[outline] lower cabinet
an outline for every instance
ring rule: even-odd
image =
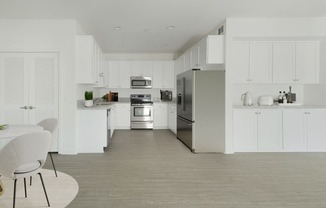
[[[270,152],[277,151],[293,152],[308,151],[314,152],[321,151],[326,151],[326,109],[263,109],[235,109],[233,117],[234,121],[233,129],[234,135],[234,152],[253,152],[257,151],[262,152],[266,151]]]
[[[284,149],[288,151],[326,151],[326,109],[298,109],[296,110],[283,110],[283,137]]]
[[[76,129],[77,153],[99,153],[103,152],[103,149],[106,145],[107,137],[107,109],[100,110],[96,110],[90,109],[91,110],[83,109],[81,110],[77,110]]]
[[[249,110],[244,110],[240,109],[238,110],[234,110],[234,151],[238,152],[271,151],[281,151],[282,147],[280,127],[281,123],[281,113],[277,110],[259,110],[255,109]]]
[[[167,110],[168,110],[167,103],[154,103],[154,112],[153,116],[154,122],[154,129],[167,129],[168,127]]]
[[[130,129],[130,103],[119,103],[115,104],[116,108],[116,129]]]
[[[176,134],[176,104],[174,103],[170,103],[168,106],[168,126],[171,131]]]

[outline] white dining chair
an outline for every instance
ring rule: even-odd
[[[43,189],[49,208],[50,205],[43,179],[41,172],[41,170],[46,160],[48,151],[51,144],[51,133],[48,131],[38,131],[36,132],[27,133],[21,136],[17,137],[12,140],[1,149],[0,154],[0,175],[10,178],[14,180],[13,207],[15,208],[16,194],[16,188],[17,180],[23,178],[24,182],[25,198],[27,198],[26,178],[39,174]]]
[[[49,119],[45,119],[38,123],[37,125],[42,126],[44,129],[45,130],[49,131],[52,135],[52,140],[51,144],[52,144],[54,139],[53,135],[58,126],[58,119],[54,118],[47,118]],[[49,148],[49,152],[48,153],[50,157],[55,174],[56,178],[57,177],[57,173],[55,165],[53,159],[52,154]]]

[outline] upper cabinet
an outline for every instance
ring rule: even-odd
[[[233,73],[233,79],[235,83],[272,83],[272,44],[267,42],[255,42],[251,43],[247,42],[235,42],[232,46],[232,62],[231,62]]]
[[[153,75],[153,62],[151,61],[132,61],[131,64],[131,75],[133,76],[137,76],[152,77]]]
[[[319,42],[277,42],[273,44],[273,61],[274,83],[295,83],[310,84],[314,84],[319,82]]]
[[[110,88],[130,88],[131,65],[131,62],[125,61],[109,61],[108,64],[108,73],[105,73],[108,75],[106,86],[108,86]]]
[[[103,54],[100,47],[92,36],[88,35],[81,35],[76,37],[76,59],[77,81],[78,84],[95,84],[98,86],[104,86],[103,61]]]
[[[232,43],[231,54],[232,59],[230,64],[233,72],[233,83],[281,83],[288,84],[292,83],[307,84],[314,84],[319,82],[319,41],[305,41],[289,42],[291,41],[274,42],[252,41],[253,42],[240,41],[236,41]]]
[[[172,61],[155,61],[153,64],[153,88],[174,88],[174,62]]]
[[[178,74],[191,69],[205,69],[205,66],[212,64],[223,64],[224,62],[224,35],[208,35],[194,46],[182,55],[177,59],[178,65],[178,70],[176,70],[177,74]]]

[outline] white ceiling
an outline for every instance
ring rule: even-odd
[[[94,35],[96,39],[105,53],[172,53],[184,48],[200,39],[228,17],[326,17],[326,0],[0,0],[0,18],[12,18],[71,19],[76,19],[86,33]],[[167,30],[167,27],[172,25],[176,27],[174,30]],[[115,25],[121,27],[121,30],[114,30]]]

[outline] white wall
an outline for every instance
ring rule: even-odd
[[[320,78],[321,84],[317,85],[299,85],[293,88],[299,98],[302,99],[304,104],[326,105],[326,100],[323,96],[326,92],[325,82],[326,78],[326,59],[325,61],[326,49],[325,41],[326,33],[326,18],[228,18],[226,21],[226,31],[225,35],[226,39],[226,136],[226,140],[225,153],[233,153],[233,120],[232,116],[233,112],[232,107],[233,104],[239,104],[239,95],[245,91],[253,91],[254,95],[263,94],[265,91],[269,94],[277,94],[280,89],[289,85],[242,85],[232,84],[232,68],[230,68],[231,55],[230,48],[232,41],[237,40],[321,40],[320,73]]]
[[[59,148],[59,152],[65,154],[76,154],[75,143],[75,122],[76,100],[75,67],[75,44],[76,22],[72,20],[12,20],[4,19],[0,21],[0,51],[5,52],[59,52],[59,117],[60,123]]]

